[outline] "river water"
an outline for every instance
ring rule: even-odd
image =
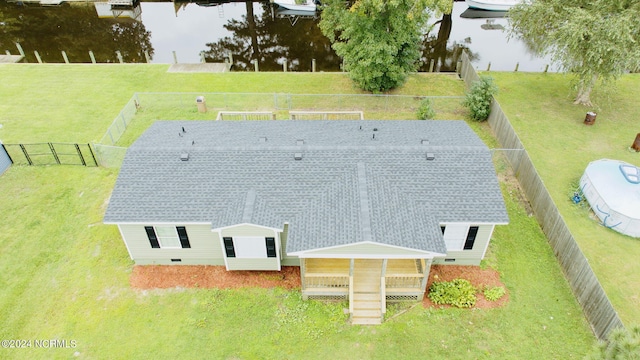
[[[251,60],[257,59],[261,71],[282,71],[282,63],[286,59],[290,71],[311,71],[312,58],[316,60],[317,71],[340,71],[340,61],[317,26],[319,16],[287,14],[265,2],[246,2],[212,3],[207,0],[192,0],[197,2],[141,2],[136,7],[127,9],[112,9],[108,4],[85,2],[52,6],[23,5],[0,0],[0,51],[17,54],[16,41],[23,47],[28,62],[36,62],[35,50],[44,62],[64,62],[61,51],[65,51],[70,62],[90,62],[90,49],[98,62],[118,62],[120,55],[125,62],[145,62],[147,53],[152,63],[197,63],[204,57],[208,61],[223,61],[231,52],[235,70],[254,70]],[[471,12],[464,2],[455,2],[452,14],[432,19],[433,28],[424,36],[423,44],[422,71],[429,71],[432,62],[435,71],[452,71],[462,50],[468,50],[477,69],[486,69],[490,62],[492,70],[512,71],[518,63],[519,71],[542,71],[550,61],[534,57],[520,40],[507,38],[508,18],[486,18],[505,14]]]

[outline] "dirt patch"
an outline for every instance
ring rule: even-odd
[[[197,266],[152,265],[148,266],[134,266],[130,279],[131,288],[143,290],[177,288],[213,288],[228,289],[252,287],[296,289],[300,289],[300,268],[293,266],[284,266],[281,271],[227,271],[224,266]],[[427,288],[435,281],[450,281],[457,278],[467,279],[477,288],[503,286],[498,272],[492,269],[482,269],[477,266],[433,265],[430,271]],[[502,306],[508,301],[509,293],[505,294],[502,298],[494,302],[486,300],[483,295],[479,293],[475,308],[487,309]],[[447,307],[440,305],[434,305],[425,294],[423,301],[423,307]]]
[[[507,290],[503,283],[501,282],[499,273],[493,269],[483,269],[477,266],[441,265],[432,265],[427,285],[427,290],[434,281],[449,281],[460,278],[470,281],[473,286],[479,289],[501,286]],[[494,302],[487,300],[480,291],[477,295],[477,301],[474,308],[488,309],[502,306],[508,302],[509,296],[508,292],[502,297]],[[426,293],[423,299],[423,305],[425,308],[432,307],[451,307],[447,305],[437,305],[431,302]]]
[[[130,279],[131,287],[137,289],[163,289],[176,287],[193,288],[229,288],[260,287],[267,288],[280,287],[288,289],[300,288],[300,267],[284,266],[281,271],[227,271],[224,266],[193,266],[153,265],[151,266],[134,266]]]

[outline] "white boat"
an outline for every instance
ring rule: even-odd
[[[474,9],[484,10],[491,11],[508,11],[512,7],[522,2],[522,0],[464,0],[469,8]]]
[[[310,12],[316,12],[316,3],[312,0],[273,0],[273,2],[283,8],[291,10]]]

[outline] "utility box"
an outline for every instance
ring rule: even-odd
[[[198,111],[198,112],[202,113],[206,113],[207,112],[207,108],[205,98],[204,96],[198,96],[196,99],[196,103]]]

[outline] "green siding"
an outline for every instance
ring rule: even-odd
[[[248,259],[236,258],[227,258],[227,269],[230,270],[279,270],[279,264],[277,258],[252,258]]]
[[[141,265],[158,264],[204,264],[208,265],[215,264],[224,264],[221,245],[217,235],[211,232],[210,225],[205,224],[199,225],[193,225],[175,224],[175,226],[185,226],[191,247],[190,249],[176,248],[178,249],[155,249],[151,247],[147,236],[144,227],[158,225],[150,223],[151,224],[137,225],[121,224],[119,227],[124,240],[130,253],[132,260]],[[181,259],[181,262],[171,262],[171,259]]]
[[[448,251],[446,258],[434,258],[433,264],[465,265],[479,265],[489,241],[494,225],[480,225],[476,237],[473,248],[474,249],[468,250]],[[455,262],[445,262],[445,259],[455,259]]]
[[[400,255],[415,256],[419,258],[429,255],[423,252],[387,246],[382,244],[368,243],[363,244],[345,245],[345,246],[319,250],[312,250],[304,253],[307,255],[379,255]]]

